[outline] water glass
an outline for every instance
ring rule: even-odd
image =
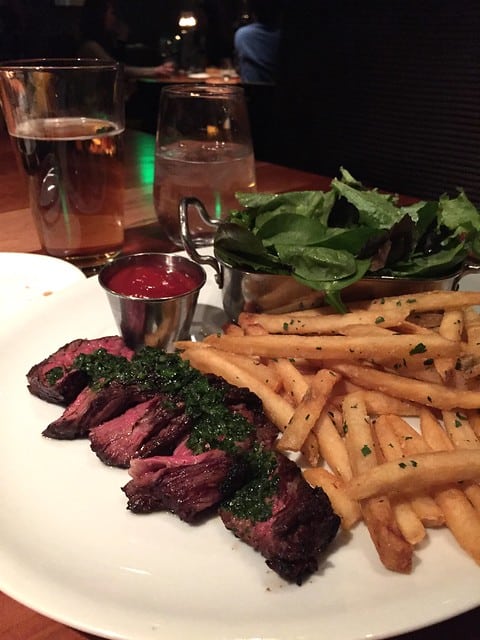
[[[156,137],[155,162],[154,200],[157,217],[164,232],[175,245],[182,246],[178,210],[181,199],[185,197],[195,197],[202,201],[211,217],[217,221],[225,218],[229,211],[239,206],[235,196],[235,192],[255,190],[256,184],[254,155],[247,109],[243,88],[236,86],[183,84],[164,88],[161,93]],[[189,228],[196,245],[211,244],[215,228],[207,224],[192,210],[189,214]]]
[[[125,127],[123,85],[119,64],[107,61],[75,59],[70,60],[38,59],[0,64],[0,93],[6,124],[28,181],[30,205],[42,247],[47,254],[66,259],[90,274],[120,253],[124,240],[124,201],[123,131]]]

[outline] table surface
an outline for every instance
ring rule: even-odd
[[[148,250],[170,250],[170,244],[163,235],[156,221],[152,198],[152,186],[154,170],[154,139],[151,135],[130,130],[126,135],[126,191],[125,210],[127,230],[125,251]],[[41,248],[29,210],[26,183],[17,164],[8,135],[0,124],[0,251],[40,252]],[[72,629],[47,618],[26,607],[0,592],[0,640],[94,640],[94,636]],[[258,189],[270,192],[303,189],[327,189],[330,183],[329,178],[262,162],[257,162]],[[472,611],[435,625],[397,637],[397,640],[449,640],[456,637],[466,640],[480,640],[480,607]]]

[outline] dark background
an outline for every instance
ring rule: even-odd
[[[285,0],[279,77],[273,86],[245,85],[257,158],[332,176],[343,166],[364,183],[380,188],[423,198],[436,198],[445,192],[454,195],[461,186],[475,203],[480,206],[480,1],[470,0]],[[241,0],[122,0],[130,26],[129,63],[152,64],[160,61],[159,41],[176,33],[179,13],[184,9],[195,9],[199,20],[198,36],[204,64],[220,64],[225,57],[233,58],[233,33],[243,19],[246,3]],[[74,55],[81,7],[55,5],[54,0],[4,0],[0,5],[0,46],[2,58],[47,55]],[[161,83],[153,90],[135,93],[127,110],[138,128],[154,132]],[[131,113],[140,104],[144,113]]]

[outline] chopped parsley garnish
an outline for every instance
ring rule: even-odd
[[[49,370],[46,374],[46,379],[49,385],[53,386],[59,379],[61,379],[64,374],[64,370],[60,365]]]
[[[156,348],[144,347],[130,359],[110,354],[103,348],[91,354],[82,354],[75,359],[73,368],[84,370],[89,377],[91,387],[100,388],[114,381],[123,384],[136,384],[143,388],[170,394],[185,404],[185,414],[192,419],[194,425],[187,442],[188,446],[195,455],[216,448],[242,457],[248,465],[252,480],[230,500],[227,508],[239,517],[248,517],[255,521],[267,519],[271,513],[271,503],[277,484],[275,455],[257,443],[245,452],[239,445],[253,435],[255,428],[243,415],[230,411],[223,402],[224,393],[221,388],[211,385],[207,377],[192,367],[177,354],[167,353]]]
[[[427,350],[426,346],[422,343],[419,343],[409,352],[411,356],[412,355],[425,353]]]
[[[365,457],[371,454],[372,452],[372,451],[368,445],[366,444],[361,448],[361,452],[364,457]]]

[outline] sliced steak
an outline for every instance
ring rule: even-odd
[[[91,448],[105,464],[123,468],[128,468],[131,458],[136,456],[145,457],[153,455],[166,455],[171,454],[179,443],[187,434],[191,427],[191,421],[187,420],[184,414],[184,404],[179,402],[174,403],[167,396],[158,395],[129,409],[124,413],[91,429],[89,433]]]
[[[124,356],[129,359],[133,356],[133,351],[126,347],[124,341],[118,336],[108,336],[101,338],[89,340],[85,339],[77,339],[65,345],[39,363],[31,367],[27,374],[28,388],[33,395],[49,402],[66,406],[71,403],[88,383],[88,378],[85,372],[72,368],[76,357],[81,354],[90,354],[101,348],[114,355]]]
[[[306,482],[296,464],[281,454],[277,454],[277,471],[279,478],[278,490],[273,500],[271,516],[267,520],[261,521],[240,518],[234,515],[228,506],[223,506],[218,512],[225,526],[244,542],[248,544],[264,556],[268,566],[286,580],[300,585],[312,573],[317,570],[319,554],[326,548],[336,535],[340,522],[339,517],[334,513],[328,498],[321,488],[311,488]]]
[[[123,488],[128,500],[127,508],[136,513],[148,513],[154,511],[168,510],[176,514],[183,520],[191,523],[210,513],[226,498],[233,495],[234,491],[244,484],[248,476],[249,470],[242,458],[230,455],[218,449],[195,455],[182,448],[182,452],[172,456],[157,456],[149,458],[132,460],[129,471],[132,478]]]
[[[155,394],[136,385],[123,385],[114,382],[98,390],[86,386],[73,402],[68,406],[60,417],[48,425],[43,432],[44,436],[57,439],[74,439],[87,437],[92,428],[123,413],[129,408],[152,397]]]

